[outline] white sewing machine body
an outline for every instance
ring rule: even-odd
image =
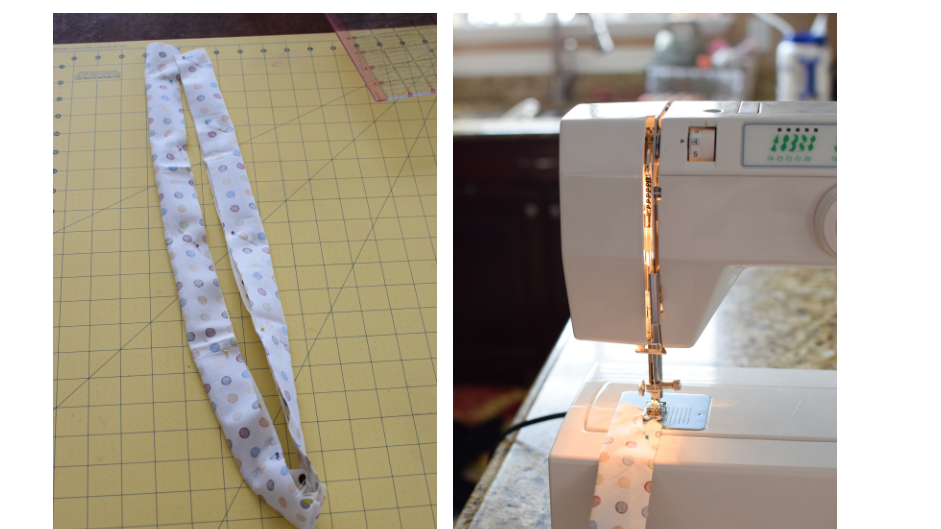
[[[765,102],[758,113],[740,113],[740,102],[674,102],[663,117],[660,148],[659,248],[663,306],[661,326],[666,347],[691,347],[745,266],[836,266],[836,201],[827,204],[827,195],[836,185],[836,103]],[[574,332],[578,339],[635,344],[645,341],[643,239],[642,233],[644,128],[646,116],[659,116],[666,102],[641,102],[579,105],[562,118],[560,138],[560,193],[563,263]],[[715,132],[715,161],[688,161],[690,128],[712,128]],[[791,140],[794,128],[809,138],[816,135],[813,152],[793,146],[803,160],[795,163],[796,153],[771,151],[775,135]],[[821,237],[832,240],[830,252]],[[823,235],[818,235],[818,217]]]
[[[837,462],[836,421],[836,371],[739,368],[670,367],[670,374],[683,380],[683,393],[707,394],[713,399],[706,430],[696,431],[665,428],[657,454],[649,510],[647,529],[828,528],[836,527]],[[552,528],[557,529],[583,529],[589,520],[601,448],[615,407],[623,391],[636,394],[638,381],[646,375],[645,365],[599,364],[590,374],[567,415],[550,454],[549,463]],[[665,394],[668,410],[672,393]]]
[[[563,263],[575,337],[580,339],[641,345],[646,341],[643,220],[643,160],[646,117],[662,115],[659,149],[659,257],[662,292],[661,330],[668,353],[663,359],[667,376],[682,380],[682,391],[664,393],[669,418],[671,394],[701,394],[713,397],[707,423],[702,430],[674,429],[665,421],[664,438],[657,453],[647,528],[819,528],[836,526],[836,373],[831,371],[683,367],[683,348],[694,344],[742,270],[749,266],[836,266],[836,103],[674,102],[645,102],[579,105],[562,119],[560,170]],[[614,408],[623,392],[635,393],[648,371],[634,362],[634,366],[601,365],[592,372],[566,416],[549,458],[552,524],[555,529],[585,528],[589,519],[599,455]]]

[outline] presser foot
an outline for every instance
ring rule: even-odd
[[[654,420],[660,421],[664,418],[665,412],[665,402],[662,402],[658,399],[650,399],[646,404],[643,418],[645,421]]]
[[[651,393],[651,397],[644,407],[644,420],[662,420],[666,412],[666,402],[661,400],[664,389],[671,389],[678,392],[682,386],[679,380],[675,380],[671,382],[662,382],[658,384],[652,384],[648,386],[645,381],[641,380],[638,389],[638,395],[643,398],[647,392]]]
[[[618,402],[628,402],[643,410],[645,420],[659,420],[665,429],[703,431],[706,427],[711,408],[712,397],[708,395],[681,393],[672,394],[665,398],[652,399],[652,394],[640,395],[633,391],[624,391]],[[659,417],[655,416],[659,408]]]

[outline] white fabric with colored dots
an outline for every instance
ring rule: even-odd
[[[298,528],[309,529],[315,525],[327,496],[307,456],[297,401],[287,330],[267,241],[235,135],[209,59],[203,48],[180,54],[175,46],[153,43],[147,46],[145,76],[152,157],[167,246],[176,282],[191,354],[240,472],[251,490]],[[281,443],[233,332],[206,237],[206,232],[186,147],[185,120],[181,94],[186,94],[218,214],[223,226],[232,268],[241,297],[250,314],[280,395],[290,437],[302,468],[293,470],[287,467]]]
[[[655,456],[659,444],[662,425],[658,420],[643,421],[643,410],[628,402],[619,402],[611,422],[599,459],[599,468],[588,529],[643,529],[646,525]]]

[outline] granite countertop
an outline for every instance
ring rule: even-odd
[[[673,350],[684,365],[696,365],[820,369],[836,369],[836,269],[755,268],[744,271],[695,346],[687,350]],[[548,457],[562,420],[552,420],[524,428],[501,443],[456,523],[455,528],[516,528],[524,526],[546,528],[550,527]],[[582,341],[573,338],[570,321],[516,417],[516,422],[567,410],[590,368],[595,362],[646,361],[641,355],[632,354],[631,346]]]

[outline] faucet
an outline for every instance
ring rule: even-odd
[[[569,99],[569,93],[575,79],[575,56],[572,52],[577,48],[568,48],[562,36],[562,29],[558,14],[552,14],[552,40],[555,71],[553,76],[551,90],[553,99],[557,106],[563,106]],[[604,17],[604,13],[585,13],[588,18],[588,31],[594,48],[603,53],[612,53],[614,45]]]

